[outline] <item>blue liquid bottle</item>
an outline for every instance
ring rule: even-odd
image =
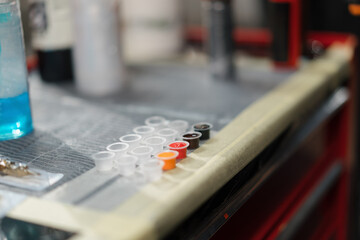
[[[29,133],[33,130],[30,106],[28,91],[27,72],[25,61],[25,55],[22,28],[19,8],[17,0],[0,0],[0,141],[13,139],[21,137]]]

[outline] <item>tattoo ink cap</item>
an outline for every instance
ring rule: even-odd
[[[161,152],[157,154],[156,155],[157,159],[163,161],[164,163],[163,170],[170,170],[175,168],[176,166],[176,158],[177,158],[179,154],[177,151],[168,150],[166,151]]]
[[[158,136],[165,138],[168,143],[171,142],[175,141],[176,137],[177,137],[179,132],[177,130],[169,128],[166,128],[159,130],[157,133]]]
[[[129,148],[128,151],[130,151],[136,147],[138,147],[142,138],[142,136],[138,134],[130,134],[122,136],[119,140],[122,142],[129,144]]]
[[[176,130],[181,134],[187,131],[188,127],[189,127],[189,123],[187,121],[181,120],[174,120],[169,123],[168,127]]]
[[[199,147],[200,139],[202,135],[200,132],[188,132],[184,134],[183,133],[182,139],[183,137],[183,140],[188,142],[189,144],[188,150],[189,149],[195,149]]]
[[[110,171],[113,167],[113,162],[115,158],[115,153],[107,151],[102,151],[92,155],[92,159],[94,160],[96,168],[99,171]]]
[[[193,124],[193,128],[195,132],[199,132],[203,135],[200,138],[200,140],[208,140],[210,137],[210,131],[213,127],[212,124],[204,122],[200,122],[202,123],[198,123],[194,125]]]
[[[146,137],[152,135],[154,132],[155,134],[155,128],[150,126],[141,126],[134,128],[133,131],[135,134],[138,134],[144,137]]]
[[[115,165],[121,175],[126,176],[128,176],[133,175],[136,169],[136,162],[138,161],[137,157],[130,155],[124,155],[119,159],[115,161]]]
[[[154,116],[150,117],[145,120],[145,124],[148,126],[153,127],[156,129],[154,130],[158,130],[165,127],[167,123],[167,120],[164,118],[160,116]]]
[[[107,150],[116,154],[116,159],[120,158],[123,154],[124,155],[129,148],[129,144],[122,142],[117,142],[112,144],[111,144],[106,147],[106,151]]]
[[[161,178],[162,174],[162,169],[164,165],[164,162],[162,161],[154,160],[152,161],[151,161],[141,164],[139,167],[141,171],[145,176],[148,181],[153,181],[158,180]]]
[[[132,155],[137,157],[139,162],[143,162],[148,159],[150,159],[151,156],[154,150],[152,147],[148,146],[140,146],[135,148],[129,153]]]
[[[153,148],[153,152],[154,154],[159,152],[163,151],[163,147],[164,147],[166,143],[166,139],[162,137],[158,136],[152,136],[154,137],[149,137],[144,139],[143,144],[145,144],[145,145]]]
[[[179,160],[183,159],[187,157],[187,149],[190,144],[188,142],[184,141],[177,141],[169,144],[168,146],[170,150],[177,151],[179,154],[177,158]]]

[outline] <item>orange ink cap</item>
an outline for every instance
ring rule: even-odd
[[[359,16],[360,14],[360,4],[349,4],[348,9],[351,14],[355,16]]]
[[[167,170],[174,169],[176,166],[176,158],[178,157],[179,153],[176,151],[170,150],[166,150],[168,151],[159,152],[161,153],[156,154],[156,157],[160,160],[164,162],[163,170]]]

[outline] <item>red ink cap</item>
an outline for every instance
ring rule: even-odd
[[[183,159],[187,157],[187,149],[189,145],[189,143],[185,141],[177,141],[169,144],[168,147],[171,149],[169,150],[177,151],[179,154],[177,158],[179,161],[179,159]]]

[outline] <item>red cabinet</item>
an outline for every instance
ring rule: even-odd
[[[337,91],[323,106],[318,108],[305,124],[297,130],[301,134],[306,135],[289,155],[278,163],[276,159],[271,164],[276,168],[256,191],[227,221],[211,239],[347,239],[348,221],[351,155],[350,141],[352,132],[350,110],[352,102],[349,97],[338,102],[338,106],[326,115],[325,111],[338,100]]]

